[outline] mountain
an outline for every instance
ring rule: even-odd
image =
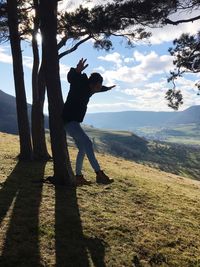
[[[181,112],[177,112],[175,116],[170,120],[170,123],[175,124],[188,124],[195,123],[199,124],[200,122],[200,105],[195,105],[197,106],[192,106],[185,110]]]
[[[87,114],[84,123],[89,125],[93,125],[94,127],[107,129],[124,130],[133,130],[139,127],[144,127],[148,126],[155,127],[161,127],[169,125],[183,124],[194,123],[200,123],[200,105],[196,105],[198,106],[193,106],[183,111],[169,112],[163,112],[141,111],[131,111],[117,112],[97,113],[93,113]]]
[[[16,101],[15,97],[8,94],[0,90],[0,131],[3,132],[15,134],[18,134],[17,118],[16,107]],[[31,115],[31,104],[27,104],[29,121],[30,121]],[[48,118],[49,117],[45,116],[45,127],[48,128]]]
[[[18,133],[17,120],[16,108],[16,104],[15,97],[8,94],[7,94],[1,90],[0,91],[0,131],[3,132],[11,133],[16,134]]]
[[[171,125],[184,124],[195,123],[200,124],[200,105],[196,105],[198,106],[193,106],[183,111],[175,112],[163,112],[141,111],[131,111],[115,112],[99,113],[87,114],[85,118],[84,123],[88,125],[92,125],[97,128],[111,129],[116,130],[128,130],[133,131],[140,127],[165,127]],[[0,131],[4,132],[18,134],[15,97],[7,94],[0,89]],[[31,105],[27,103],[29,119],[31,115]],[[45,127],[48,128],[48,118],[46,115],[45,120]]]

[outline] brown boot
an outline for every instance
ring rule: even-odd
[[[113,179],[108,177],[101,169],[100,171],[96,172],[96,182],[99,184],[109,184],[115,181]]]
[[[83,175],[76,175],[76,186],[89,185],[91,185],[91,181],[85,179]]]

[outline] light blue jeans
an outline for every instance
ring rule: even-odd
[[[73,121],[72,121],[65,124],[65,129],[68,134],[73,138],[77,147],[79,151],[78,152],[76,160],[76,175],[80,175],[82,174],[82,170],[83,162],[85,154],[86,154],[89,161],[91,165],[95,172],[99,171],[100,169],[99,163],[98,162],[95,156],[93,148],[93,144],[92,142],[84,131],[81,127],[79,122]]]

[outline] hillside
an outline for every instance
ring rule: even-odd
[[[143,127],[135,129],[135,133],[140,136],[143,136],[149,140],[158,140],[167,142],[184,144],[193,145],[200,145],[200,124],[194,123],[187,123],[189,124],[184,124],[170,125],[163,127]]]
[[[134,130],[140,127],[145,127],[149,126],[154,127],[160,127],[179,124],[197,123],[198,125],[200,122],[200,104],[189,108],[183,111],[161,112],[139,111],[131,111],[117,112],[97,113],[93,113],[87,114],[84,123],[90,125],[92,125],[97,128],[111,129],[120,130]]]
[[[173,127],[179,124],[189,124],[194,123],[198,125],[200,124],[200,106],[194,106],[180,112],[160,112],[138,111],[111,112],[103,113],[99,113],[87,114],[85,118],[84,123],[88,125],[92,125],[96,128],[100,128],[118,130],[125,130],[134,131],[145,127],[156,128],[172,126]],[[10,133],[18,133],[17,126],[16,108],[15,97],[11,96],[0,90],[0,131]],[[32,105],[28,104],[28,113],[30,119],[31,110],[31,106]],[[46,128],[48,128],[48,117],[45,117]]]
[[[92,128],[92,127],[85,126],[85,130],[92,140],[94,145],[94,147],[97,152],[106,153],[119,157],[122,157],[129,160],[133,160],[139,163],[155,167],[162,170],[187,177],[200,180],[199,174],[200,172],[200,168],[199,164],[200,160],[200,146],[178,144],[166,142],[156,141],[147,141],[146,139],[138,137],[138,136],[131,132],[125,131],[110,131]],[[70,144],[72,141],[70,138]]]
[[[174,112],[158,112],[138,111],[125,111],[121,112],[117,112],[97,113],[88,113],[85,118],[84,121],[85,124],[92,125],[97,128],[111,129],[120,130],[132,130],[138,127],[147,126],[159,126],[163,125],[168,121],[172,119],[174,115]]]
[[[98,129],[91,127],[86,127],[86,130],[92,139],[95,147],[96,151],[103,153],[108,153],[115,156],[119,156],[145,164],[156,167],[163,170],[171,172],[175,174],[180,174],[190,178],[199,179],[200,167],[199,168],[200,154],[200,147],[186,146],[146,140],[131,132],[125,131],[110,131]],[[16,111],[15,97],[13,97],[1,91],[0,92],[0,131],[17,134]],[[160,139],[161,136],[165,136],[165,140],[174,142],[178,142],[178,136],[173,136],[174,133],[179,133],[179,138],[181,133],[182,132],[173,129],[161,130],[157,129],[157,136],[154,132],[154,139]],[[195,142],[200,144],[200,138],[199,129],[193,127],[188,130],[188,136],[185,135],[183,139],[185,143],[186,137],[189,144],[193,144]],[[29,117],[30,119],[31,105],[28,103]],[[184,129],[188,126],[184,125]],[[195,132],[197,136],[194,136]]]
[[[169,267],[197,267],[200,261],[199,255],[200,239],[199,232],[200,210],[200,183],[195,181],[161,171],[139,164],[103,154],[97,155],[101,164],[107,173],[115,179],[114,184],[107,186],[97,186],[94,181],[94,175],[87,161],[85,161],[85,175],[94,182],[91,186],[80,187],[76,190],[63,187],[55,187],[50,184],[38,182],[45,176],[52,175],[52,161],[46,164],[37,162],[17,163],[16,158],[19,150],[17,136],[9,135],[0,133],[0,159],[1,163],[0,174],[0,218],[1,222],[0,241],[0,265],[5,267],[22,266],[34,267],[39,266],[51,267],[55,266],[80,267],[92,266],[105,267],[154,267],[158,266]],[[69,148],[73,166],[76,153],[73,148]]]
[[[0,131],[3,132],[15,134],[18,134],[17,117],[16,108],[16,104],[15,97],[8,94],[0,90]],[[31,104],[27,104],[29,121],[30,121],[31,115]],[[45,116],[45,127],[48,128],[48,118],[49,117]]]
[[[171,122],[169,123],[176,124],[188,124],[195,123],[200,124],[200,105],[196,105],[198,106],[193,106],[181,112],[177,113],[177,115],[169,121]]]
[[[16,106],[15,97],[9,95],[0,90],[0,131],[14,134],[18,133],[17,127],[17,123]]]

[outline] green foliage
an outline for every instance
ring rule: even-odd
[[[183,69],[183,71],[199,72],[200,70],[200,33],[199,31],[196,35],[184,34],[178,39],[175,39],[173,43],[175,47],[169,49],[170,54],[175,57],[173,62],[175,66],[179,69]]]
[[[32,25],[33,17],[30,12],[33,10],[33,5],[32,1],[21,0],[17,0],[17,12],[18,23],[19,27],[18,28],[21,40],[27,39],[30,36],[32,29],[31,30]],[[1,0],[0,5],[0,42],[4,42],[8,41],[10,37],[9,36],[8,22],[7,15],[7,3],[5,0]]]
[[[170,54],[174,57],[174,61],[173,62],[175,66],[175,70],[170,72],[170,77],[168,78],[168,82],[172,82],[173,84],[173,89],[169,89],[166,94],[166,99],[168,100],[169,106],[175,109],[176,109],[180,108],[178,107],[183,104],[183,97],[180,91],[176,89],[176,85],[175,82],[177,78],[182,76],[185,73],[199,73],[200,71],[200,33],[199,31],[196,35],[184,34],[178,39],[175,39],[173,43],[174,47],[169,49]],[[200,83],[198,82],[197,81],[196,85],[199,91],[200,87]]]
[[[98,5],[91,9],[86,8],[81,6],[73,12],[60,14],[58,31],[63,34],[68,38],[65,40],[72,38],[75,40],[79,40],[82,36],[89,36],[95,40],[94,47],[100,49],[110,50],[112,47],[112,43],[109,36],[113,35],[126,37],[128,45],[132,45],[135,41],[147,38],[150,36],[150,33],[146,31],[143,25],[138,21],[139,17],[137,13],[137,9],[139,9],[138,4],[128,1],[119,4],[119,3],[108,4],[103,6]],[[143,15],[144,20],[146,19]]]
[[[166,93],[165,99],[166,98],[168,102],[168,106],[174,109],[174,110],[178,110],[179,106],[183,104],[183,98],[182,94],[180,90],[173,89],[169,89]]]
[[[6,8],[6,2],[5,0],[1,0],[0,3],[0,43],[3,42],[7,41],[8,39],[8,24]]]

